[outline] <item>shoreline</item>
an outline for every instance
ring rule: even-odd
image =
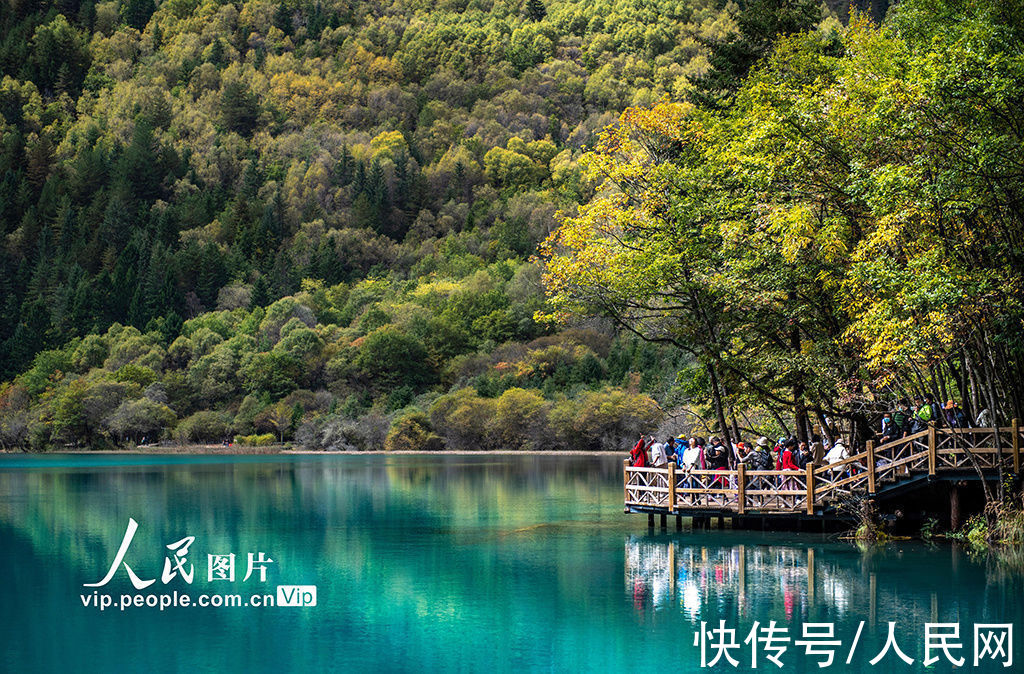
[[[270,456],[297,455],[361,456],[368,455],[415,455],[419,456],[440,455],[472,456],[477,455],[528,456],[615,456],[628,457],[628,451],[531,450],[449,450],[427,451],[405,450],[390,451],[382,450],[350,451],[265,448],[254,447],[248,448],[223,448],[219,446],[194,445],[179,447],[157,447],[144,449],[106,450],[58,450],[43,452],[0,451],[0,455],[38,456],[57,455],[128,455],[143,456],[150,455],[243,456],[266,455]]]

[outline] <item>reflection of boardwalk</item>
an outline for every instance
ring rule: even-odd
[[[1000,467],[1019,472],[1021,436],[1020,424],[1015,419],[1012,427],[971,429],[931,429],[876,447],[869,441],[866,450],[843,461],[800,471],[751,471],[741,464],[737,470],[683,472],[671,464],[666,468],[634,468],[624,462],[624,498],[627,512],[639,512],[686,515],[713,515],[780,514],[832,518],[842,516],[836,505],[849,495],[899,499],[914,489],[937,480],[976,479],[980,470],[987,480],[998,479]]]
[[[711,548],[704,546],[688,546],[675,541],[665,542],[629,536],[626,540],[625,556],[626,560],[625,581],[638,610],[648,604],[658,609],[676,606],[692,620],[700,620],[707,602],[735,604],[740,613],[745,613],[753,597],[748,597],[748,587],[754,587],[760,602],[766,597],[776,597],[787,616],[792,617],[793,612],[814,602],[816,584],[824,589],[827,600],[845,609],[848,588],[846,583],[837,583],[828,570],[822,573],[816,569],[814,551],[782,546],[745,546]]]
[[[739,618],[750,617],[761,619],[772,614],[792,621],[812,615],[838,621],[847,617],[865,620],[872,629],[878,620],[878,614],[898,605],[903,616],[925,622],[937,622],[941,616],[936,592],[909,591],[904,583],[879,583],[872,551],[852,556],[836,556],[820,549],[778,545],[743,544],[724,546],[690,543],[685,539],[669,540],[629,535],[625,540],[625,587],[637,611],[673,609],[681,612],[692,622],[708,619],[712,615],[733,614]],[[955,570],[958,551],[952,549]]]

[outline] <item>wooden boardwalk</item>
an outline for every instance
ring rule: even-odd
[[[748,471],[741,463],[737,470],[704,470],[684,471],[673,464],[663,468],[634,468],[624,461],[624,496],[626,512],[686,516],[715,516],[780,515],[818,518],[847,519],[852,515],[839,506],[853,495],[881,500],[905,496],[916,488],[938,480],[978,480],[977,466],[988,480],[998,480],[1000,462],[1007,471],[1020,472],[1021,427],[1016,419],[1011,427],[958,429],[932,427],[925,431],[878,446],[869,441],[866,450],[841,462],[819,466],[810,466],[800,471]]]

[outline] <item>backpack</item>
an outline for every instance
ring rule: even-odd
[[[918,418],[925,422],[931,421],[933,416],[933,412],[932,408],[930,404],[925,404],[918,409],[917,414]]]

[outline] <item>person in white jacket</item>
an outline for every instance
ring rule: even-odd
[[[659,468],[663,468],[667,466],[668,461],[664,443],[660,442],[656,442],[650,446],[650,454],[653,466]]]
[[[824,461],[826,465],[840,462],[850,458],[850,453],[843,443],[841,439],[837,439],[836,443],[826,453]],[[862,471],[867,469],[859,462],[855,462],[830,469],[830,473],[843,472],[850,472],[851,475],[853,470]]]

